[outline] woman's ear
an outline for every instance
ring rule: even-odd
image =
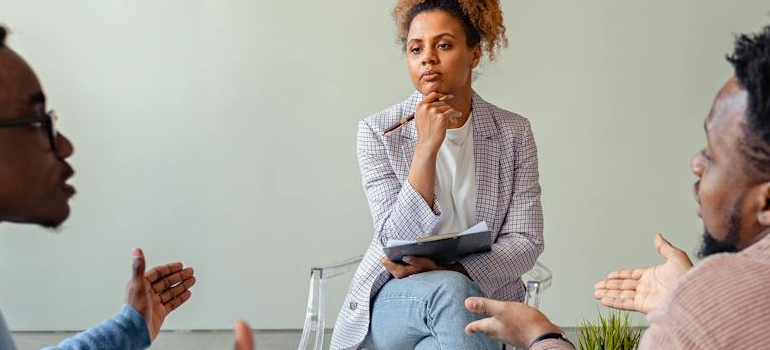
[[[479,64],[481,60],[482,56],[482,51],[481,46],[482,45],[478,44],[473,48],[472,53],[473,56],[471,64],[471,69],[472,69],[476,68]]]

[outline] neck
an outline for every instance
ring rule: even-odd
[[[462,127],[468,119],[472,110],[472,90],[469,84],[469,86],[461,91],[453,92],[454,98],[447,101],[447,104],[451,106],[454,109],[462,113],[461,117],[456,119],[453,121],[450,120],[449,127],[450,129]]]

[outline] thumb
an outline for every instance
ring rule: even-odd
[[[252,332],[250,328],[246,322],[242,321],[238,321],[235,326],[234,330],[235,336],[235,343],[234,350],[254,350],[254,341]]]
[[[143,251],[139,248],[134,248],[133,252],[133,256],[132,275],[134,279],[144,278],[146,264],[144,255]]]
[[[503,306],[502,302],[490,299],[479,297],[471,297],[466,299],[465,304],[466,308],[471,312],[493,316],[495,316],[499,313]]]
[[[679,254],[680,250],[672,245],[664,238],[662,234],[658,233],[655,237],[654,242],[657,252],[666,259],[670,259],[675,257]]]

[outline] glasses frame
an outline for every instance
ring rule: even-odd
[[[56,122],[58,118],[53,110],[40,114],[36,114],[9,120],[0,120],[0,128],[6,128],[24,126],[32,125],[40,123],[45,128],[50,144],[51,150],[55,152],[57,151],[57,142],[58,132],[56,126]]]

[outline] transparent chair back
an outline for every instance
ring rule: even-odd
[[[362,255],[326,266],[310,268],[310,287],[304,324],[298,350],[324,350],[326,330],[324,291],[324,285],[336,277],[354,272],[362,259]],[[541,263],[536,262],[535,266],[523,275],[522,279],[526,287],[525,303],[539,309],[541,293],[551,286],[552,276],[551,271]]]

